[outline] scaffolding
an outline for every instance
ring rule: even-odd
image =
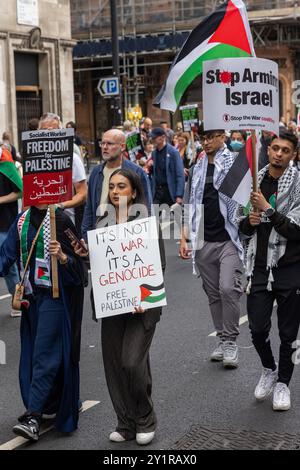
[[[224,0],[116,0],[117,4],[119,30],[125,35],[136,33],[141,34],[148,34],[152,32],[190,30],[205,16],[212,12]],[[85,40],[106,38],[110,36],[110,15],[109,0],[71,0],[71,10],[72,30],[74,38]],[[299,4],[296,0],[245,0],[245,4],[249,13],[249,17],[263,11],[262,17],[266,20],[284,14],[293,15],[293,10],[297,9]]]
[[[190,31],[196,27],[203,18],[215,10],[225,0],[116,0],[117,6],[120,46],[120,67],[125,107],[138,103],[140,94],[147,93],[149,89],[158,89],[163,66],[168,66],[182,45]],[[74,53],[75,75],[75,80],[80,78],[82,72],[92,72],[91,80],[96,84],[101,74],[108,75],[112,72],[110,43],[111,31],[110,8],[110,0],[71,0],[72,36],[80,42]],[[300,0],[244,0],[250,21],[254,43],[255,47],[277,47],[284,44],[300,46],[300,30],[299,26],[300,12]],[[143,47],[152,43],[153,47]]]

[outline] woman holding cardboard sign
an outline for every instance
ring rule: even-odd
[[[22,309],[21,328],[21,352],[19,377],[21,392],[26,411],[19,419],[19,423],[12,429],[15,433],[32,441],[38,441],[40,424],[44,414],[50,415],[54,414],[56,429],[65,432],[76,430],[78,419],[79,381],[79,359],[81,323],[83,303],[83,277],[82,260],[75,255],[70,242],[64,232],[67,228],[77,231],[70,219],[59,207],[55,215],[57,231],[57,239],[50,242],[50,209],[42,205],[33,207],[19,215],[11,227],[0,251],[0,276],[5,275],[11,265],[17,260],[24,288],[19,289],[20,295],[18,300]],[[53,300],[51,289],[52,282],[51,255],[58,259],[58,277],[60,298]]]
[[[110,434],[109,439],[114,442],[120,442],[136,439],[138,444],[145,445],[151,442],[155,434],[156,420],[151,397],[152,382],[150,368],[149,351],[157,323],[160,319],[161,307],[152,308],[147,311],[140,307],[136,307],[134,312],[108,317],[102,319],[102,350],[106,379],[110,395],[117,417],[117,426],[115,431]],[[140,218],[148,217],[148,212],[144,198],[143,189],[138,175],[129,170],[118,169],[112,174],[109,181],[109,197],[108,203],[113,207],[116,218],[114,223],[118,224],[131,221]],[[165,269],[165,257],[163,243],[161,236],[159,242],[162,268]],[[82,248],[77,244],[75,248],[77,254],[84,256]],[[103,218],[101,226],[113,225]],[[122,197],[126,204],[122,206]]]

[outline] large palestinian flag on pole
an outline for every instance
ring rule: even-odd
[[[0,148],[0,172],[8,178],[13,183],[17,186],[21,193],[23,190],[23,185],[21,177],[16,167],[12,157],[11,152],[4,146]]]
[[[190,34],[173,63],[170,70],[165,84],[155,99],[153,104],[169,111],[175,112],[185,91],[195,78],[202,73],[202,65],[204,61],[222,58],[231,58],[255,56],[255,53],[246,8],[242,0],[228,0],[202,21]]]

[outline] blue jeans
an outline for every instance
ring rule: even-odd
[[[16,263],[14,263],[10,268],[8,274],[4,277],[7,287],[8,290],[11,295],[13,295],[15,291],[15,286],[19,281],[19,275]],[[7,232],[0,232],[0,247],[4,242],[7,236]]]

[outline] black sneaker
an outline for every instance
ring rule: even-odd
[[[39,421],[36,416],[30,415],[25,415],[18,420],[20,420],[20,424],[15,425],[13,428],[13,432],[19,436],[21,436],[32,441],[37,441],[39,438],[39,432],[40,426]]]

